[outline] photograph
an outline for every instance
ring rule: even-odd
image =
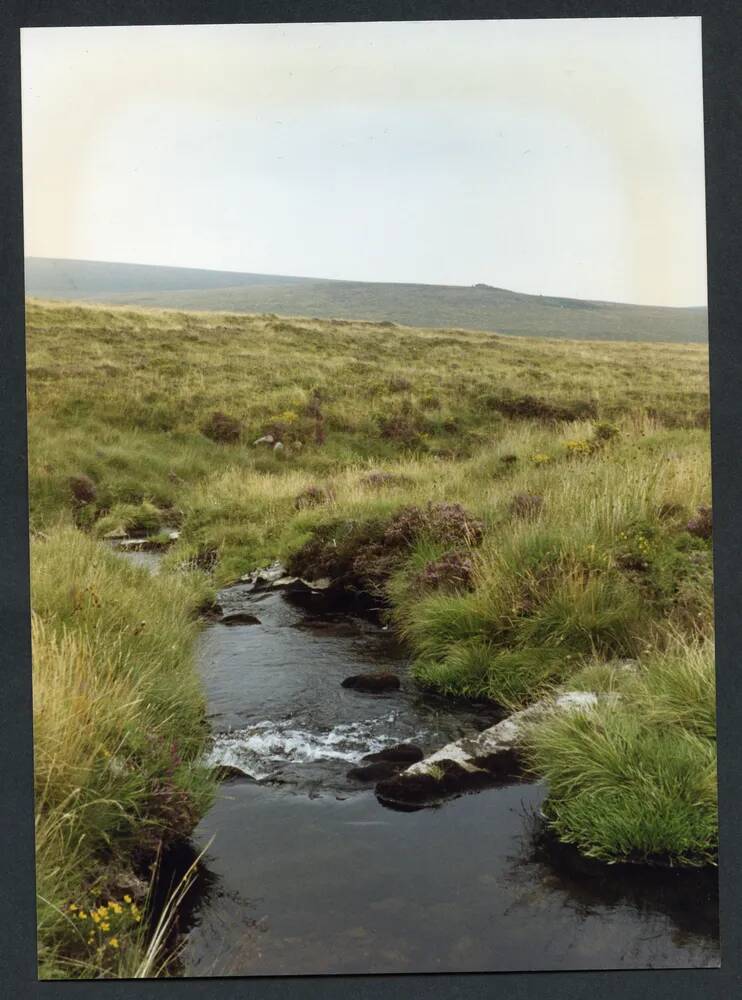
[[[702,969],[720,967],[714,598],[702,36],[701,17],[647,17],[23,27],[20,39],[38,980],[65,980]]]

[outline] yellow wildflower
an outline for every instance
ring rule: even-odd
[[[108,932],[110,929],[110,924],[107,922],[102,922],[101,927],[104,932]]]
[[[130,904],[132,903],[132,899],[130,895],[126,894],[123,897],[125,903]]]
[[[77,904],[73,903],[69,904],[69,909],[71,912],[75,912],[78,908]]]
[[[96,924],[100,923],[101,918],[97,912],[93,912],[92,914],[92,918],[93,920]]]
[[[111,937],[108,943],[112,946],[110,947],[117,949],[119,946],[119,942],[117,938],[115,937]]]

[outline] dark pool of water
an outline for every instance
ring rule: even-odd
[[[438,808],[405,813],[382,808],[370,787],[358,786],[345,773],[365,753],[404,740],[418,742],[426,751],[492,724],[494,713],[420,695],[406,675],[406,660],[388,632],[365,619],[296,607],[275,592],[255,598],[246,587],[234,587],[220,595],[225,610],[249,610],[261,620],[258,626],[209,625],[200,638],[199,661],[215,736],[212,761],[237,765],[256,779],[223,783],[215,804],[196,829],[182,866],[209,844],[181,922],[184,938],[181,969],[187,976],[650,968],[713,966],[719,962],[715,872],[658,872],[590,864],[544,839],[536,815],[546,791],[538,784],[516,784],[455,799]],[[340,687],[348,675],[382,668],[402,675],[402,690],[379,697]]]
[[[247,784],[225,785],[216,804],[197,829],[194,842],[199,849],[214,837],[206,856],[207,875],[185,940],[184,973],[190,976],[694,967],[718,964],[714,879],[687,873],[647,880],[643,874],[610,871],[586,874],[562,861],[557,866],[534,844],[532,812],[545,794],[540,786],[512,786],[459,798],[437,809],[404,814],[382,809],[370,792],[341,800],[286,794],[269,787]]]

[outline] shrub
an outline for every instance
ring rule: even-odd
[[[709,539],[712,535],[712,508],[709,506],[699,506],[696,514],[687,524],[686,529],[690,534],[703,539]]]
[[[511,514],[515,517],[526,518],[533,517],[540,513],[543,507],[543,497],[534,494],[524,493],[519,493],[512,498],[509,509]]]
[[[97,497],[97,489],[95,484],[91,478],[84,474],[80,474],[69,478],[69,486],[74,502],[78,505],[84,505],[93,503]]]
[[[426,410],[436,410],[441,408],[442,404],[440,398],[434,395],[425,395],[420,400],[420,406]]]
[[[483,524],[458,503],[442,502],[429,502],[426,507],[408,506],[398,511],[390,521],[384,533],[384,543],[393,546],[408,545],[421,536],[449,545],[478,545],[483,537]]]
[[[619,428],[614,424],[604,421],[595,424],[593,431],[593,438],[598,443],[605,443],[615,439],[619,436]]]
[[[381,488],[385,486],[403,486],[408,484],[412,481],[408,477],[398,474],[375,470],[361,477],[360,482],[364,485],[375,488]]]
[[[201,427],[202,433],[209,439],[218,443],[235,443],[240,440],[242,433],[242,425],[237,419],[217,410],[209,418]]]
[[[486,405],[491,409],[495,410],[512,419],[531,419],[546,422],[570,422],[582,419],[597,417],[597,406],[593,400],[582,400],[565,403],[559,403],[551,402],[528,395],[501,398],[488,397]]]
[[[408,446],[412,446],[419,443],[423,425],[421,419],[415,412],[409,401],[405,401],[398,410],[387,415],[379,415],[376,420],[382,437]]]
[[[473,589],[473,564],[470,558],[457,551],[449,551],[439,558],[428,563],[417,578],[418,585],[424,589],[442,589],[465,590]]]
[[[296,496],[294,502],[294,508],[298,510],[320,505],[326,502],[329,498],[328,491],[317,485],[311,485],[307,487]]]
[[[659,519],[665,521],[679,518],[685,514],[686,509],[682,504],[671,501],[666,501],[658,506],[657,515]]]

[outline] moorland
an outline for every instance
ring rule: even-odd
[[[145,930],[146,867],[164,843],[188,833],[213,796],[214,776],[201,759],[209,738],[192,652],[200,618],[218,588],[278,558],[298,575],[339,579],[348,590],[371,596],[404,643],[420,688],[517,709],[561,687],[617,694],[585,713],[541,718],[528,737],[528,765],[548,782],[547,819],[555,835],[596,859],[699,866],[715,863],[717,844],[708,366],[706,345],[513,337],[482,331],[404,327],[393,323],[98,306],[29,300],[27,326],[40,960],[42,975],[152,975],[162,958]],[[146,534],[167,551],[155,577],[121,560],[102,543],[112,536]]]

